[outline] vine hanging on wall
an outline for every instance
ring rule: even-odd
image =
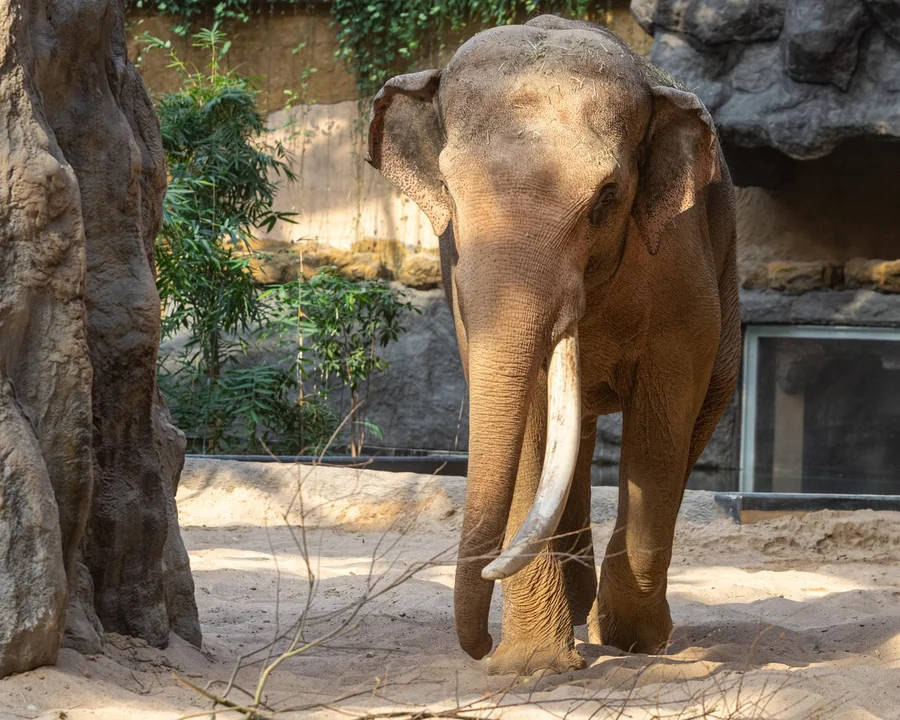
[[[332,25],[336,30],[339,47],[337,54],[355,75],[361,96],[372,95],[392,74],[411,70],[419,60],[442,48],[441,40],[449,32],[459,31],[467,26],[491,26],[508,24],[540,12],[554,13],[574,18],[609,10],[610,0],[334,0],[331,4]],[[216,22],[245,22],[271,8],[274,4],[250,0],[132,0],[134,7],[152,9],[176,19],[175,32],[184,35],[199,19],[209,17]],[[276,5],[289,6],[306,5],[310,0],[283,0]]]
[[[418,60],[440,49],[440,40],[449,32],[459,31],[466,26],[492,26],[509,24],[540,12],[550,12],[573,18],[582,18],[610,3],[592,0],[334,0],[331,11],[340,48],[338,55],[356,74],[361,96],[370,95],[377,91],[392,74],[411,70]]]
[[[259,1],[243,0],[126,0],[126,8],[130,6],[140,9],[154,10],[162,15],[172,16],[175,20],[173,30],[176,34],[184,36],[188,34],[195,23],[206,16],[210,16],[210,25],[234,22],[247,22],[252,16],[262,14],[263,6]],[[304,0],[288,0],[284,4],[302,4]]]

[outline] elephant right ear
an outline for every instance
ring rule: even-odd
[[[441,236],[450,222],[450,209],[443,189],[439,167],[439,157],[443,144],[436,103],[440,77],[438,69],[397,76],[388,81],[375,98],[369,126],[367,162],[381,172],[383,176],[414,200],[431,221],[435,234]]]

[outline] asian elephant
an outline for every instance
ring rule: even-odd
[[[573,626],[587,622],[591,641],[649,654],[665,648],[673,626],[665,593],[675,525],[687,478],[731,397],[740,362],[741,330],[738,308],[733,187],[710,116],[699,99],[638,56],[612,32],[588,23],[542,15],[523,25],[488,29],[467,41],[444,68],[398,76],[388,81],[373,101],[367,161],[420,206],[439,237],[444,286],[454,315],[459,348],[470,396],[469,472],[455,589],[455,626],[461,647],[476,659],[492,650],[487,618],[495,579],[503,581],[502,638],[491,659],[490,673],[564,671],[585,666],[574,645]],[[598,415],[623,412],[618,519],[597,579],[590,526],[590,473]]]

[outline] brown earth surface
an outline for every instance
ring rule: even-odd
[[[710,494],[688,491],[668,583],[676,630],[667,656],[630,655],[585,642],[584,627],[575,632],[589,668],[562,676],[521,678],[487,676],[485,663],[471,660],[457,646],[452,624],[452,557],[459,526],[463,480],[369,471],[188,460],[178,498],[181,527],[193,570],[204,640],[202,652],[173,635],[168,650],[110,634],[101,653],[90,657],[63,649],[58,664],[0,680],[0,718],[168,720],[188,716],[208,717],[209,701],[177,681],[175,676],[223,695],[238,656],[262,650],[246,660],[228,697],[243,704],[259,682],[261,661],[278,657],[264,649],[276,637],[293,631],[307,606],[304,639],[314,641],[336,632],[332,639],[282,663],[270,676],[263,695],[269,716],[323,718],[470,708],[450,717],[691,718],[900,718],[900,514],[866,511],[777,518],[742,527],[715,515]],[[595,488],[593,515],[598,548],[609,538],[615,496],[612,488]],[[499,634],[499,591],[492,616],[494,638]],[[309,569],[316,577],[309,602]],[[302,480],[302,503],[294,498]]]

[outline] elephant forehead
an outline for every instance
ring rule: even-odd
[[[640,140],[640,119],[635,123],[633,111],[626,106],[618,108],[587,92],[579,94],[567,84],[572,81],[565,77],[558,81],[538,76],[522,75],[503,85],[474,90],[444,107],[445,148],[440,157],[441,171],[451,184],[454,177],[465,176],[470,184],[479,176],[493,186],[499,178],[521,186],[548,189],[554,187],[573,197],[594,192],[597,183],[613,173],[620,163],[625,164]]]
[[[498,74],[511,74],[526,68],[536,68],[542,71],[553,71],[560,67],[589,72],[601,71],[614,66],[620,75],[628,75],[638,83],[642,77],[642,71],[630,48],[614,34],[598,27],[594,30],[569,27],[556,29],[512,25],[494,28],[477,34],[461,46],[447,65],[447,70],[452,73],[465,66],[475,67],[481,70]]]
[[[533,144],[579,146],[585,151],[590,145],[610,149],[625,145],[642,122],[631,106],[603,94],[601,89],[583,90],[568,77],[554,82],[525,76],[503,87],[471,87],[443,104],[443,123],[448,143],[462,145],[490,144],[503,138],[507,140],[523,140]],[[635,137],[634,146],[641,137]]]
[[[558,50],[542,64],[519,65],[508,47],[488,62],[482,57],[476,62],[454,62],[442,74],[440,97],[442,118],[447,137],[462,142],[477,142],[496,133],[530,136],[535,139],[555,133],[558,138],[568,133],[572,138],[587,142],[592,134],[607,142],[629,142],[636,146],[649,119],[651,104],[647,88],[630,74],[621,72],[619,60],[592,69],[578,62],[578,54],[571,57]]]

